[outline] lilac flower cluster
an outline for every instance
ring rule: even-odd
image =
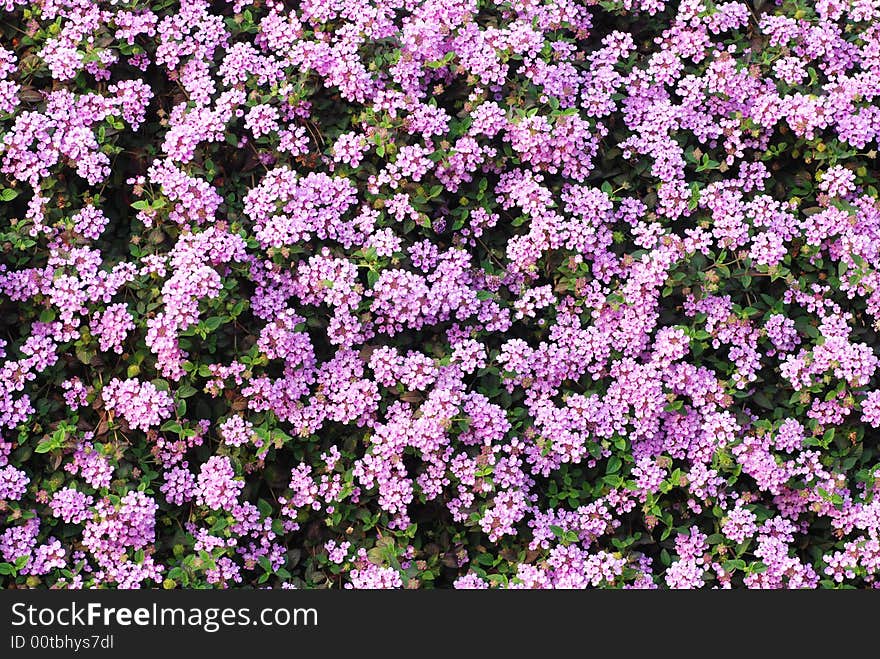
[[[17,30],[0,45],[0,507],[0,584],[18,587],[737,588],[880,587],[877,429],[880,425],[880,197],[876,161],[880,136],[880,14],[876,2],[595,0],[483,1],[139,2],[6,2],[5,22]]]

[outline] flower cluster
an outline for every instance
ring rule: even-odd
[[[875,443],[880,422],[880,187],[880,8],[872,1],[540,0],[233,2],[88,0],[26,3],[5,2],[0,55],[0,587],[304,588],[751,588],[880,587],[880,460]]]

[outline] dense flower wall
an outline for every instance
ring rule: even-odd
[[[663,0],[3,0],[0,64],[0,582],[3,588],[323,588],[428,587],[801,588],[875,585],[880,567],[880,344],[880,209],[876,152],[880,114],[880,2],[876,0],[759,1]]]

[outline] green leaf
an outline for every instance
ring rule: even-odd
[[[621,459],[617,455],[613,455],[608,459],[608,463],[606,472],[610,474],[616,473],[620,470],[622,463]]]
[[[835,432],[835,428],[828,428],[823,435],[821,442],[822,448],[827,448],[834,439]]]
[[[42,438],[34,450],[37,453],[47,453],[61,448],[64,444],[63,434],[59,439],[57,432],[43,438]]]
[[[560,527],[556,525],[550,525],[549,528],[554,535],[561,540],[565,537],[565,531]]]
[[[171,420],[166,422],[160,427],[160,431],[165,432],[171,432],[175,433],[179,435],[184,431],[182,427],[177,421]]]
[[[178,398],[182,399],[190,397],[197,393],[197,389],[188,383],[184,382],[177,390],[176,394]]]
[[[205,326],[208,331],[214,331],[218,328],[225,322],[225,318],[218,316],[210,317],[203,321],[203,325]]]
[[[92,348],[81,345],[75,347],[75,353],[80,362],[84,364],[88,365],[96,355],[96,351]]]

